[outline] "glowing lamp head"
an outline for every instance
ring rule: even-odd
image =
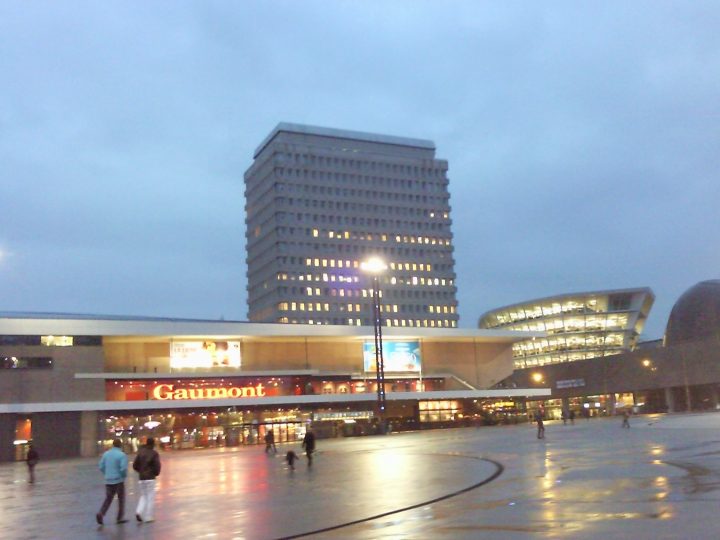
[[[532,374],[532,380],[536,383],[540,383],[543,381],[543,377],[541,373],[536,372]]]
[[[362,262],[360,266],[362,270],[368,273],[376,275],[384,272],[388,267],[386,263],[382,259],[378,257],[372,257]]]

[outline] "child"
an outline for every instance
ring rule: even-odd
[[[293,451],[289,450],[286,455],[286,460],[291,470],[295,470],[294,463],[298,458],[297,454]]]

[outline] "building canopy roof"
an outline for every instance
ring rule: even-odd
[[[44,313],[0,312],[0,335],[73,335],[153,337],[159,338],[175,336],[196,337],[210,336],[232,338],[253,338],[268,339],[273,338],[374,339],[374,327],[360,326],[262,323],[237,321],[94,315],[83,315]],[[448,328],[417,328],[383,327],[384,339],[416,339],[454,341],[469,341],[507,343],[535,337],[545,337],[545,332],[522,332],[503,330]]]

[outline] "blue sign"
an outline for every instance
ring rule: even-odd
[[[383,350],[384,368],[385,372],[421,372],[421,364],[420,345],[418,341],[383,341]],[[376,372],[376,354],[374,342],[365,342],[363,348],[364,368],[365,372]]]

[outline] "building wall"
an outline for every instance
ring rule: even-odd
[[[495,344],[468,342],[422,341],[422,351],[424,363],[424,374],[443,373],[451,373],[477,388],[487,388],[508,376],[512,371],[512,353],[510,344]]]
[[[80,448],[81,432],[81,412],[57,412],[55,413],[40,413],[32,415],[32,425],[33,443],[43,459],[51,459],[81,456]]]
[[[257,338],[241,340],[242,371],[261,371],[315,369],[325,371],[361,372],[363,368],[363,339],[318,338],[274,339],[265,340]],[[512,351],[510,343],[486,343],[469,340],[420,340],[424,374],[453,374],[478,388],[488,388],[512,373]],[[148,366],[147,370],[137,368],[136,372],[153,372],[152,366],[159,365],[158,373],[169,373],[169,356],[161,361],[162,355],[169,355],[169,343],[130,343],[115,342],[107,344],[107,372],[133,372],[133,367]]]
[[[614,356],[515,371],[512,377],[504,383],[514,383],[519,387],[536,387],[540,386],[552,388],[553,398],[558,398],[651,390],[658,390],[710,384],[720,384],[720,340],[714,338],[706,340],[686,343],[681,345],[638,350]],[[535,382],[532,376],[537,373],[542,376],[542,382]],[[562,387],[572,381],[578,386]]]
[[[124,372],[166,372],[170,370],[170,345],[168,341],[164,342],[120,342],[113,340],[104,344],[107,371]]]
[[[91,401],[104,399],[104,383],[100,381],[75,379],[74,374],[78,372],[103,372],[105,363],[102,347],[93,346],[81,347],[9,346],[2,346],[0,350],[0,356],[35,357],[51,357],[53,361],[52,368],[46,369],[0,369],[0,403],[28,403],[56,401]]]
[[[7,461],[13,461],[15,458],[13,441],[15,440],[15,433],[17,420],[18,416],[14,414],[0,414],[0,440],[3,444],[0,444],[0,462]]]

